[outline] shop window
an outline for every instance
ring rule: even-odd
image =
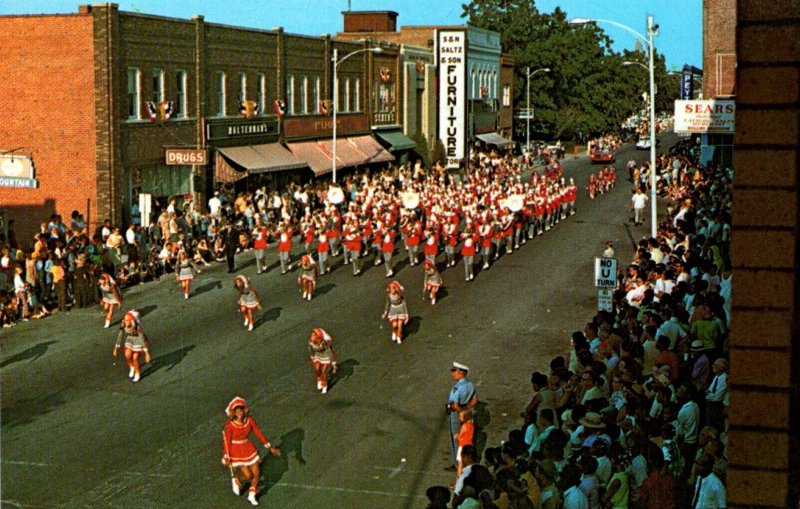
[[[511,106],[510,85],[503,85],[502,105],[505,107],[509,107]]]
[[[188,115],[187,92],[187,73],[183,70],[176,70],[176,93],[175,116],[181,118],[186,118]]]
[[[128,69],[127,76],[127,118],[131,120],[136,120],[140,119],[141,90],[140,87],[140,69],[133,67]]]

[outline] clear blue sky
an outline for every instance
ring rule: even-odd
[[[341,12],[348,9],[348,0],[230,0],[226,1],[198,0],[122,0],[117,2],[122,10],[184,18],[197,14],[203,14],[207,21],[241,26],[269,29],[281,25],[289,33],[315,35],[340,32],[343,26]],[[661,29],[660,34],[655,40],[657,51],[666,55],[668,68],[681,68],[685,62],[702,68],[702,0],[537,0],[536,4],[541,12],[551,12],[559,5],[570,17],[584,17],[608,19],[627,25],[640,33],[645,33],[646,15],[653,14]],[[399,26],[410,25],[462,24],[466,21],[460,18],[462,0],[350,0],[352,10],[392,10],[399,13],[398,22]],[[80,2],[65,0],[0,0],[0,14],[76,13]],[[616,50],[634,47],[634,36],[611,25],[600,24],[614,41]]]

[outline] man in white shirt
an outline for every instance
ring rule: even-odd
[[[209,199],[208,204],[209,212],[212,217],[218,218],[220,209],[222,204],[219,198],[219,192],[215,192],[212,198]]]
[[[566,465],[561,473],[561,485],[567,489],[564,492],[562,506],[563,509],[590,509],[588,497],[579,487],[581,480],[581,473],[577,466],[569,464]]]
[[[692,387],[688,384],[684,384],[677,389],[676,394],[680,407],[677,417],[677,434],[682,437],[681,452],[688,467],[696,453],[699,428],[700,413],[698,405],[693,400]]]
[[[690,507],[692,509],[722,509],[727,507],[726,502],[726,490],[724,485],[718,477],[712,472],[714,460],[711,456],[704,454],[696,460],[695,465],[697,476],[692,492],[692,497]]]
[[[636,226],[640,226],[643,224],[644,212],[646,206],[648,201],[647,195],[645,195],[641,187],[639,187],[634,194],[631,199],[631,207],[634,212],[634,221]]]
[[[717,358],[712,365],[712,370],[715,375],[706,391],[706,422],[720,432],[724,431],[724,411],[728,404],[728,394],[727,390],[728,374],[728,361],[724,358]]]

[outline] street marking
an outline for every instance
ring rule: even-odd
[[[389,481],[390,480],[397,476],[404,468],[406,464],[405,462],[401,462],[398,466],[391,471],[388,477]]]
[[[419,499],[426,499],[427,497],[419,495],[409,495],[406,493],[398,493],[373,490],[365,490],[331,486],[324,486],[279,482],[272,487],[283,487],[307,489],[322,491],[329,491],[350,493],[371,495],[388,496],[403,498],[407,498],[411,497]]]
[[[406,470],[404,471],[410,474],[429,474],[438,475],[443,473],[435,470]],[[391,467],[373,466],[374,469],[388,471],[392,472],[398,469],[398,467]]]
[[[49,464],[45,463],[31,462],[21,461],[7,460],[3,460],[2,462],[7,464],[27,466],[46,467],[52,466]]]

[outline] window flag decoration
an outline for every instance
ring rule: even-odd
[[[260,109],[260,105],[258,101],[254,100],[239,101],[239,111],[245,118],[250,119],[257,117],[259,113]]]
[[[165,122],[169,120],[173,114],[175,110],[173,101],[162,101],[158,103],[151,101],[146,101],[146,111],[151,122]]]
[[[286,104],[284,100],[283,99],[279,99],[274,101],[274,109],[276,113],[279,117],[284,115],[286,112]]]

